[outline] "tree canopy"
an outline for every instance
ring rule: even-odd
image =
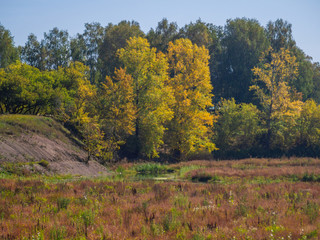
[[[71,37],[67,31],[55,27],[44,34],[42,39],[31,33],[24,46],[15,47],[10,31],[0,25],[0,114],[22,114],[49,115],[60,121],[83,141],[88,152],[88,158],[97,157],[105,161],[114,161],[120,158],[157,158],[187,160],[199,155],[220,158],[234,158],[256,156],[304,155],[319,156],[320,150],[319,130],[320,126],[319,110],[320,96],[320,66],[298,46],[293,37],[292,25],[283,19],[278,19],[263,26],[255,19],[243,18],[229,19],[223,27],[199,20],[180,27],[164,18],[146,34],[141,30],[138,22],[128,21],[102,26],[99,22],[85,23],[83,32]]]

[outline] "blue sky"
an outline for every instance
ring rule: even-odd
[[[55,27],[68,31],[71,37],[78,33],[82,33],[84,28],[84,23],[93,22],[99,22],[105,27],[109,22],[116,24],[122,20],[134,20],[140,23],[141,28],[144,32],[148,32],[151,27],[155,28],[160,20],[165,17],[171,22],[176,22],[181,27],[200,18],[202,21],[222,26],[225,25],[227,19],[240,17],[255,18],[264,26],[271,20],[274,21],[279,18],[286,20],[293,25],[293,36],[299,47],[312,57],[314,61],[320,62],[320,0],[314,0],[210,0],[116,0],[0,0],[0,22],[5,28],[9,29],[14,37],[16,45],[24,45],[29,34],[33,33],[37,35],[39,40],[43,38],[43,33],[48,31]]]

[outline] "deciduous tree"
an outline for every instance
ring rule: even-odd
[[[11,35],[10,31],[6,29],[1,25],[0,26],[0,68],[2,68],[6,67],[17,60],[18,60],[19,56],[17,48],[15,48],[13,40],[13,38]]]
[[[144,33],[142,32],[138,23],[134,21],[130,22],[131,21],[122,21],[116,25],[110,24],[106,27],[105,34],[103,41],[99,49],[99,59],[101,62],[101,72],[102,76],[110,76],[114,73],[115,69],[120,67],[120,63],[118,58],[116,54],[119,49],[126,47],[128,40],[132,37],[143,37]]]
[[[298,94],[289,87],[288,82],[297,77],[298,66],[296,62],[296,58],[290,54],[289,50],[282,49],[278,52],[273,52],[272,48],[270,48],[260,57],[260,65],[252,69],[253,73],[256,76],[255,83],[257,83],[249,88],[254,91],[259,98],[263,113],[266,126],[266,146],[269,148],[273,148],[278,147],[283,149],[287,149],[295,138],[292,134],[296,134],[292,130],[296,123],[296,119],[300,113],[302,104],[301,100],[301,94]]]
[[[297,122],[298,122],[298,129],[299,133],[298,135],[297,144],[305,149],[312,147],[320,147],[320,105],[316,104],[314,100],[311,99],[306,101],[303,105],[302,110]]]
[[[274,22],[270,21],[267,25],[266,28],[266,33],[271,45],[275,52],[280,51],[281,48],[290,49],[296,45],[295,41],[293,40],[292,33],[292,24],[282,19],[278,19]]]
[[[118,150],[120,146],[126,143],[127,138],[135,133],[136,113],[136,107],[134,103],[133,79],[130,75],[126,73],[125,69],[120,68],[116,70],[113,78],[107,77],[105,82],[102,85],[99,94],[99,98],[97,102],[97,113],[100,117],[101,128],[105,134],[104,141],[108,143],[104,151],[104,155],[109,161],[114,157],[114,153]]]
[[[90,81],[91,83],[95,83],[99,80],[100,76],[98,65],[99,48],[102,44],[103,39],[105,34],[105,29],[99,24],[101,23],[94,22],[92,23],[86,23],[85,26],[85,30],[82,36],[86,47],[86,65],[90,67]]]
[[[64,116],[64,121],[69,121],[77,127],[81,127],[87,120],[89,112],[88,109],[90,105],[90,100],[96,95],[96,90],[94,86],[90,84],[89,77],[89,69],[90,68],[79,62],[74,62],[67,67],[59,68],[57,78],[58,78],[56,83],[57,87],[63,94],[61,108],[61,112]]]
[[[86,44],[84,38],[82,34],[77,34],[77,36],[73,38],[71,38],[70,43],[70,52],[71,60],[74,62],[80,62],[84,64],[86,63],[87,57],[87,49]]]
[[[147,40],[139,37],[140,38],[130,38],[126,47],[118,51],[119,58],[123,65],[126,67],[127,73],[131,75],[133,80],[133,87],[134,103],[137,113],[135,124],[135,136],[134,141],[137,145],[138,154],[150,157],[158,157],[158,151],[163,143],[163,137],[165,130],[165,124],[172,118],[173,113],[170,107],[173,100],[171,88],[166,85],[168,78],[167,69],[168,71],[168,64],[165,55],[161,53],[156,53],[156,48],[151,48]]]
[[[210,107],[212,107],[212,86],[210,82],[210,76],[208,64],[209,56],[208,50],[204,46],[199,47],[187,39],[180,39],[169,43],[168,54],[170,78],[168,82],[169,86],[173,89],[175,100],[175,104],[173,105],[174,117],[169,124],[169,135],[167,139],[168,144],[173,151],[177,153],[180,158],[184,159],[190,154],[202,151],[211,151],[215,149],[215,145],[210,141],[210,133],[214,118],[207,110]]]
[[[178,33],[178,27],[176,23],[174,22],[169,23],[167,19],[165,18],[159,22],[157,27],[155,30],[153,29],[150,30],[147,35],[147,38],[150,43],[151,46],[157,48],[158,51],[165,52],[167,49],[169,42],[175,40],[176,37],[177,39]]]
[[[57,70],[59,66],[66,67],[68,66],[68,64],[70,56],[70,49],[69,36],[67,31],[59,30],[59,29],[55,27],[47,33],[44,33],[44,43],[43,43],[47,53],[47,69],[53,69]]]
[[[252,85],[251,80],[253,76],[251,69],[259,63],[259,58],[262,52],[264,52],[268,47],[268,41],[264,29],[256,19],[238,18],[232,20],[228,20],[224,28],[224,29],[221,41],[222,49],[221,53],[213,61],[217,62],[216,70],[212,72],[213,84],[215,86],[214,93],[220,100],[220,97],[228,99],[233,98],[238,102],[252,102],[252,95],[249,91],[249,86]]]
[[[0,113],[29,114],[48,113],[51,106],[55,105],[54,99],[55,93],[53,90],[53,78],[48,78],[46,72],[42,73],[37,68],[18,62],[10,65],[6,68],[0,70]]]
[[[217,107],[216,114],[218,115],[218,119],[214,127],[215,132],[214,137],[215,142],[218,148],[217,155],[220,157],[232,157],[234,158],[247,157],[250,155],[250,151],[256,146],[257,141],[257,137],[260,133],[260,128],[259,124],[260,120],[260,113],[256,106],[252,104],[241,103],[237,105],[234,99],[226,100],[228,99],[222,99],[219,103]]]
[[[312,67],[313,67],[313,85],[314,87],[311,94],[311,98],[315,100],[319,105],[320,103],[320,65],[317,61],[317,63],[314,63]]]

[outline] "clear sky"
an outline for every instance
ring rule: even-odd
[[[33,33],[37,35],[39,40],[43,38],[43,33],[48,31],[55,27],[68,31],[71,36],[83,32],[85,23],[99,22],[105,27],[109,22],[116,24],[122,20],[134,20],[140,23],[142,30],[147,33],[152,28],[156,28],[157,24],[162,18],[166,18],[171,22],[176,22],[181,27],[200,18],[204,22],[224,26],[227,19],[240,17],[255,18],[264,26],[270,21],[274,21],[280,18],[286,20],[293,25],[293,36],[296,41],[298,46],[315,61],[320,62],[320,0],[0,0],[0,22],[5,28],[10,30],[16,45],[24,45],[29,34]]]

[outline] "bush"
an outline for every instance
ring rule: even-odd
[[[306,172],[302,178],[302,181],[305,182],[320,182],[320,176],[317,176],[313,173],[309,174],[307,173]]]
[[[39,164],[39,165],[45,168],[48,168],[49,164],[49,162],[43,159],[37,163]]]
[[[208,173],[201,171],[200,172],[196,172],[196,173],[192,175],[191,180],[195,182],[205,182],[203,183],[212,182],[216,182],[220,180],[218,176],[217,175],[213,175],[213,176]]]
[[[166,167],[166,166],[156,163],[148,163],[144,164],[141,164],[135,167],[136,172],[138,172],[140,174],[154,174],[165,173],[171,170]]]

